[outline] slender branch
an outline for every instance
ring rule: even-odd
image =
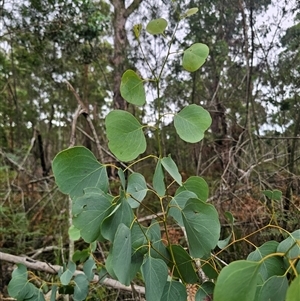
[[[57,274],[64,267],[57,265],[53,265],[45,262],[34,260],[28,257],[17,256],[1,252],[0,253],[0,260],[9,262],[17,264],[22,264],[31,269],[46,272],[50,274]],[[132,286],[126,286],[115,280],[106,277],[102,283],[107,286],[117,289],[128,291],[132,291]],[[145,288],[141,286],[134,285],[134,290],[141,294],[145,294]],[[92,282],[98,282],[101,280],[98,275],[95,275]],[[74,276],[85,273],[83,271],[75,270]]]
[[[100,158],[99,158],[102,163],[104,159],[104,158],[100,142],[96,131],[92,121],[90,117],[88,112],[88,108],[86,107],[81,99],[77,93],[72,85],[67,81],[66,82],[66,83],[68,87],[71,91],[75,97],[78,103],[79,104],[77,105],[81,107],[81,111],[78,106],[75,115],[75,117],[78,117],[78,114],[82,114],[86,119],[93,134],[94,140],[96,144],[97,150]],[[72,126],[72,132],[74,128],[74,123]],[[71,138],[71,139],[75,140],[72,138]]]
[[[138,8],[140,4],[143,0],[134,0],[127,8],[125,11],[124,16],[126,19]]]

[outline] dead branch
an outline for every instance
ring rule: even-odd
[[[44,262],[35,260],[31,258],[27,257],[18,256],[0,252],[0,260],[8,262],[17,264],[18,263],[25,265],[26,267],[34,270],[41,271],[51,274],[56,274],[64,268],[58,265],[54,265]],[[105,278],[103,282],[104,285],[115,289],[128,291],[132,292],[132,286],[126,286],[122,284],[118,281],[110,278]],[[134,285],[134,290],[140,294],[145,294],[145,288],[141,286]],[[91,282],[98,282],[101,280],[97,274]],[[85,273],[83,271],[75,270],[74,276]]]
[[[88,109],[84,104],[80,98],[78,94],[73,87],[67,80],[66,83],[68,87],[71,91],[75,97],[78,103],[78,107],[76,111],[76,120],[79,114],[81,114],[85,117],[93,134],[97,149],[100,159],[101,162],[103,162],[103,154],[100,142],[94,126],[92,120],[89,115],[88,110]],[[75,128],[74,124],[73,123],[72,128]],[[71,145],[73,142],[74,141],[71,141]],[[80,106],[80,110],[79,108]]]

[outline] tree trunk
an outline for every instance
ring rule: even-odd
[[[110,1],[114,8],[113,26],[114,32],[114,53],[112,61],[114,67],[113,78],[113,94],[114,92],[113,100],[113,104],[115,109],[127,110],[127,105],[125,101],[122,97],[120,93],[120,87],[121,79],[122,75],[126,69],[127,61],[127,54],[128,42],[127,35],[125,27],[126,22],[131,13],[133,13],[139,6],[142,0],[134,0],[126,9],[124,0],[112,0]]]

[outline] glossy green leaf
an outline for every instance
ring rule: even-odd
[[[63,285],[68,285],[72,278],[76,269],[76,264],[74,262],[70,261],[69,261],[66,269],[60,277],[60,280]]]
[[[133,173],[128,177],[127,193],[131,195],[134,198],[128,197],[127,200],[129,204],[130,204],[131,208],[135,208],[139,207],[140,203],[141,202],[142,202],[146,195],[148,190],[146,182],[144,176],[138,173]]]
[[[180,137],[183,140],[190,143],[195,143],[201,141],[204,137],[204,132],[208,129],[211,124],[212,120],[209,112],[202,108],[203,107],[193,104],[182,109],[179,113],[175,115],[174,120],[174,125],[177,133]]]
[[[245,260],[239,260],[231,263],[227,266],[222,269],[215,286],[214,295],[214,301],[254,301],[254,297],[256,292],[256,288],[258,276],[260,265],[258,262],[254,262]]]
[[[97,268],[94,260],[91,256],[84,264],[83,266],[83,270],[88,280],[88,281],[92,281],[94,277],[95,271],[96,267]]]
[[[169,205],[170,208],[168,212],[168,215],[174,218],[178,224],[179,225],[182,227],[184,227],[183,221],[182,218],[182,210],[185,206],[187,201],[192,198],[196,198],[197,197],[195,193],[187,190],[183,190],[183,191],[175,195],[170,202]]]
[[[115,235],[119,225],[122,223],[126,225],[128,227],[130,227],[134,217],[132,210],[130,206],[125,198],[122,198],[117,205],[116,205],[114,210],[111,215],[106,218],[102,223],[101,232],[104,238],[113,242]]]
[[[277,252],[277,248],[279,244],[278,242],[274,241],[268,241],[254,251],[249,254],[247,258],[247,260],[254,261],[261,261],[261,265],[259,271],[263,281],[265,281],[272,276],[277,275],[283,275],[285,272],[284,265],[282,257],[276,256],[270,257],[262,261],[262,258],[266,257],[266,256]]]
[[[161,162],[161,160],[160,158],[157,162],[157,163],[153,177],[153,187],[154,189],[160,197],[164,196],[165,195],[166,187],[165,189],[164,175]]]
[[[108,145],[110,149],[117,158],[125,162],[133,160],[137,158],[141,153],[145,152],[146,148],[146,140],[143,131],[143,126],[139,122],[133,115],[128,112],[121,110],[114,110],[109,113],[106,118],[105,123],[107,132],[107,136],[109,141]]]
[[[143,81],[137,74],[137,73],[132,70],[128,70],[123,73],[121,80],[120,91],[122,97],[128,102],[135,105],[140,106],[144,105],[146,101],[146,96]]]
[[[129,228],[125,224],[121,223],[118,227],[114,238],[112,256],[113,258],[112,267],[118,280],[125,285],[129,285],[130,283],[131,252],[131,233]]]
[[[203,257],[205,254],[209,254],[211,250],[215,248],[218,242],[220,234],[220,223],[218,218],[218,214],[214,206],[195,198],[188,200],[182,212],[182,216],[189,244],[190,253],[192,257],[199,258]]]
[[[139,39],[142,28],[142,24],[138,23],[140,24],[135,24],[133,27],[133,31],[136,38]]]
[[[82,274],[78,274],[74,279],[75,286],[74,289],[74,293],[73,295],[74,301],[80,301],[85,300],[88,294],[89,290],[89,282],[86,275]]]
[[[176,194],[186,190],[186,191],[190,191],[196,194],[196,197],[203,201],[206,201],[208,197],[209,193],[209,188],[207,183],[202,177],[194,176],[190,176],[182,185],[182,186],[177,189]]]
[[[146,29],[147,32],[153,35],[162,34],[163,34],[167,26],[168,26],[168,22],[163,18],[159,18],[159,19],[152,20],[147,24]]]
[[[57,154],[52,163],[52,167],[56,182],[60,190],[65,194],[69,194],[72,199],[83,195],[83,190],[88,187],[96,187],[106,192],[108,191],[108,178],[105,166],[99,163],[93,153],[86,148],[78,146],[64,150]]]
[[[285,298],[288,287],[288,281],[286,277],[287,276],[272,276],[272,277],[266,280],[262,286],[257,297],[256,297],[255,301],[267,301],[265,300],[272,301],[285,301]]]
[[[297,301],[299,299],[300,293],[300,275],[298,275],[292,282],[289,288],[288,288],[285,301]]]
[[[187,294],[185,286],[180,282],[174,281],[168,281],[165,286],[163,292],[162,296],[160,300],[161,301],[186,301],[187,299]]]
[[[165,284],[167,283],[168,271],[167,265],[163,260],[147,256],[144,260],[141,269],[143,278],[145,282],[146,296],[146,301],[154,301],[161,300],[162,295],[164,291]]]
[[[206,281],[201,285],[197,291],[195,298],[195,301],[204,301],[213,300],[212,297],[213,297],[213,293],[215,285],[213,282]]]
[[[85,241],[90,243],[94,241],[98,238],[101,233],[101,224],[104,219],[109,215],[112,210],[112,196],[104,193],[100,190],[97,192],[93,190],[86,190],[86,193],[81,197],[79,197],[73,205],[72,212],[74,216],[73,221],[74,226],[78,229],[80,229],[81,236]]]
[[[185,283],[190,283],[192,284],[197,282],[198,281],[198,277],[195,271],[192,258],[189,255],[183,248],[182,246],[178,245],[170,245],[168,248],[170,254],[173,254],[173,257],[169,256],[175,260],[170,265],[170,269],[175,271],[174,272],[174,276],[179,278]]]
[[[69,228],[68,233],[68,234],[71,240],[75,241],[80,239],[81,235],[80,237],[80,229],[78,229],[73,225]]]
[[[170,155],[167,157],[165,157],[161,159],[161,163],[164,168],[171,176],[179,185],[182,185],[182,177],[178,170],[178,168],[176,164],[173,160]]]
[[[193,72],[199,69],[205,62],[208,56],[209,52],[209,48],[204,44],[200,43],[196,43],[184,51],[183,59],[182,61],[182,65],[184,69],[190,72]]]

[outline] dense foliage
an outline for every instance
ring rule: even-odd
[[[110,110],[116,79],[124,67],[115,69],[113,62],[121,52],[110,47],[107,37],[110,7],[102,2],[77,1],[68,3],[32,2],[20,6],[21,18],[13,19],[13,11],[5,10],[6,25],[15,35],[4,34],[9,51],[2,51],[1,95],[2,140],[1,151],[3,162],[1,180],[8,188],[1,206],[1,246],[3,251],[40,255],[47,249],[35,250],[41,241],[50,236],[53,243],[49,250],[58,250],[50,260],[63,265],[53,280],[28,271],[22,263],[13,271],[7,292],[18,300],[43,300],[46,293],[54,301],[57,294],[72,295],[75,300],[109,297],[99,285],[108,283],[111,277],[126,286],[136,282],[145,286],[146,300],[154,300],[297,300],[299,293],[299,222],[297,150],[299,123],[297,102],[298,82],[297,58],[298,24],[283,32],[279,41],[283,47],[276,61],[270,61],[260,37],[269,33],[255,27],[255,17],[271,3],[262,1],[254,5],[252,1],[238,1],[231,7],[224,7],[223,1],[193,1],[192,6],[202,5],[200,11],[195,6],[182,14],[181,2],[170,8],[170,22],[161,16],[136,24],[124,45],[138,45],[140,56],[131,54],[126,62],[129,67],[120,78],[116,110]],[[41,216],[59,225],[59,239],[54,229],[43,229]],[[138,7],[141,1],[134,1],[125,15],[129,17]],[[69,196],[69,201],[57,191],[50,172],[52,158],[52,171],[60,191]],[[50,6],[55,8],[53,15],[45,13]],[[140,296],[132,290],[132,299],[139,300]],[[68,146],[72,147],[60,152],[53,160],[55,153]],[[282,6],[282,18],[289,14]],[[67,213],[71,223],[67,234]],[[143,294],[143,288],[136,286],[136,292]],[[68,246],[64,245],[68,233],[70,240]],[[153,45],[160,48],[160,53],[153,51]],[[18,249],[14,244],[14,237],[19,240]],[[112,1],[116,15],[119,7]],[[70,144],[67,137],[69,127],[71,131]],[[70,22],[80,11],[81,17]],[[64,250],[66,246],[70,251],[67,256]],[[6,228],[12,222],[14,229]],[[77,249],[73,253],[73,240]],[[135,66],[142,66],[137,73]]]

